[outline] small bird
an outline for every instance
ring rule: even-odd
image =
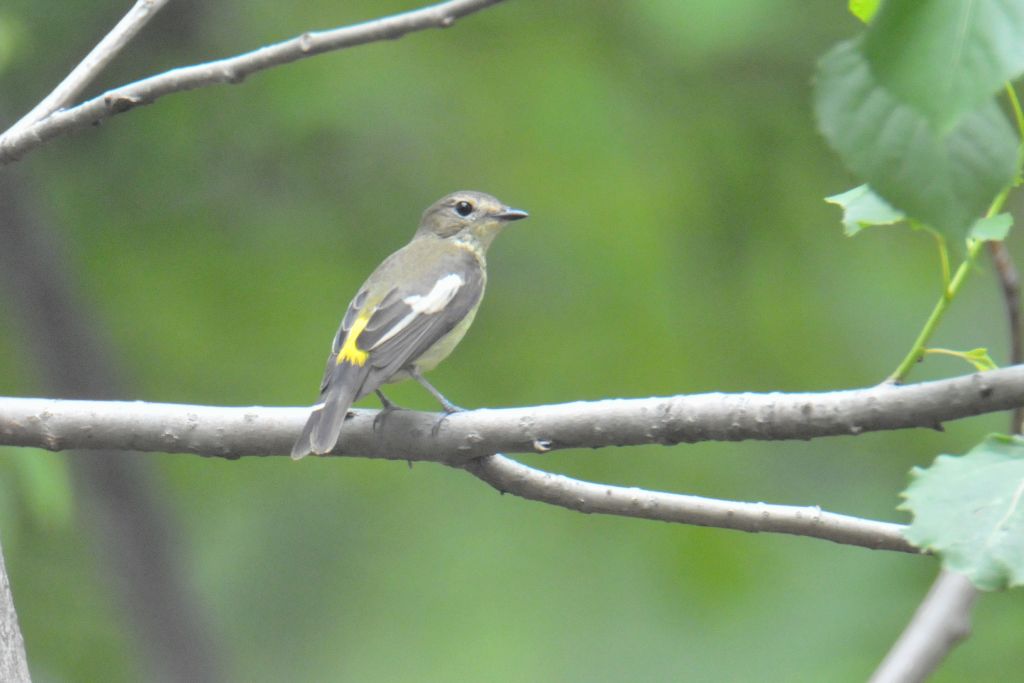
[[[343,423],[353,402],[375,391],[386,410],[395,407],[379,389],[384,384],[414,378],[439,401],[447,414],[459,410],[422,376],[446,358],[465,335],[478,309],[486,283],[486,251],[506,223],[528,217],[528,212],[507,206],[494,197],[481,192],[459,191],[443,197],[425,211],[412,241],[385,259],[370,275],[353,298],[333,340],[320,390],[320,397],[290,455],[297,460],[310,453],[326,454],[336,446]]]

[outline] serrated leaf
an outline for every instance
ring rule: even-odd
[[[839,206],[843,209],[843,217],[842,222],[845,234],[851,237],[864,228],[880,225],[890,225],[904,220],[905,216],[891,206],[871,190],[869,186],[865,184],[839,194],[825,197],[825,201]]]
[[[929,469],[915,468],[912,472],[912,482],[903,495],[906,500],[899,508],[913,512],[914,521],[905,532],[906,538],[915,545],[939,554],[945,568],[964,574],[981,590],[997,590],[1024,584],[1024,438],[992,435],[964,456],[940,455]]]
[[[866,181],[876,193],[896,209],[946,235],[952,244],[959,245],[978,216],[983,214],[994,197],[1015,178],[1017,136],[993,100],[964,115],[954,126],[941,129],[934,127],[922,114],[893,97],[874,77],[860,49],[859,38],[839,44],[819,61],[815,89],[815,108],[820,129],[848,167]]]
[[[1017,0],[887,0],[872,21],[864,45],[864,53],[875,76],[897,99],[912,106],[936,127],[941,129],[954,124],[962,115],[974,110],[989,100],[1005,83],[1016,79],[1024,70],[1024,4]]]
[[[1001,241],[1005,240],[1013,223],[1012,215],[1002,213],[994,216],[982,218],[975,222],[969,233],[969,237],[979,240],[986,241]]]
[[[848,7],[849,11],[856,17],[865,23],[869,23],[877,11],[881,0],[849,0]]]

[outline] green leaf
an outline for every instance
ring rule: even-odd
[[[954,127],[937,129],[920,113],[895,98],[876,81],[860,49],[860,39],[839,44],[819,62],[815,90],[815,108],[820,129],[848,167],[866,181],[876,193],[896,209],[948,236],[954,244],[960,244],[979,215],[983,214],[994,197],[1015,179],[1017,137],[993,100],[964,115]]]
[[[969,233],[969,237],[984,241],[1004,241],[1008,235],[1009,231],[1013,224],[1012,216],[1005,213],[1001,213],[996,215],[979,219],[972,227]]]
[[[996,369],[998,368],[997,364],[993,361],[989,354],[987,349],[982,347],[973,349],[968,351],[958,351],[942,348],[931,348],[925,349],[925,354],[941,355],[945,355],[959,358],[971,364],[976,370],[981,372]]]
[[[905,533],[908,540],[918,547],[932,551],[941,556],[944,568],[964,574],[981,590],[996,590],[1024,584],[1024,438],[992,435],[964,456],[940,455],[929,469],[915,468],[912,472],[912,482],[903,495],[906,500],[899,508],[912,511],[915,519]]]
[[[890,225],[904,220],[905,216],[891,206],[871,190],[869,186],[865,184],[839,194],[826,197],[824,201],[840,206],[843,210],[843,217],[842,221],[845,234],[852,236],[864,228],[880,225]]]
[[[864,23],[869,23],[875,14],[881,1],[879,0],[849,0],[848,7],[850,12]]]
[[[999,368],[990,355],[986,348],[980,347],[963,353],[962,357],[973,365],[977,371],[982,372]]]
[[[869,28],[864,46],[864,53],[875,76],[899,100],[912,106],[937,128],[944,128],[955,124],[959,117],[987,102],[1005,83],[1016,79],[1024,70],[1024,6],[1019,0],[888,0],[883,5]]]

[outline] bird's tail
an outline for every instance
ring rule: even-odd
[[[311,414],[300,436],[293,446],[291,453],[292,459],[297,460],[310,453],[323,454],[330,452],[336,446],[343,423],[353,402],[361,395],[361,391],[369,370],[369,366],[360,366],[344,362],[332,368],[321,393],[322,402],[314,406]]]

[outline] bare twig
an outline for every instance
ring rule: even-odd
[[[502,0],[450,0],[419,9],[337,29],[305,33],[297,37],[243,54],[211,62],[179,68],[114,89],[74,107],[56,112],[42,120],[0,136],[0,165],[9,164],[53,137],[98,123],[137,106],[151,103],[165,95],[215,84],[238,83],[253,73],[322,53],[378,41],[398,38],[412,32],[433,28],[448,28],[458,19]]]
[[[1024,364],[950,379],[901,386],[883,385],[862,389],[815,393],[715,393],[639,399],[619,399],[517,408],[472,410],[447,416],[433,435],[437,414],[402,410],[388,414],[381,429],[373,429],[377,411],[355,410],[345,426],[337,454],[363,457],[439,461],[454,464],[499,452],[546,452],[558,449],[716,441],[805,439],[917,427],[938,428],[944,421],[1024,406]],[[277,455],[288,452],[308,414],[308,408],[228,407],[112,401],[73,401],[0,397],[0,445],[33,446],[55,450],[74,448],[107,448],[190,453],[210,456]]]
[[[943,570],[940,574],[905,630],[870,679],[871,683],[916,683],[925,680],[945,658],[953,647],[969,635],[971,626],[971,610],[979,593],[967,578],[960,574]]]
[[[502,492],[586,513],[606,514],[754,532],[784,533],[818,538],[843,544],[913,553],[921,552],[903,538],[903,525],[863,519],[824,511],[819,508],[731,501],[587,482],[535,469],[500,455],[475,459],[464,465],[464,469]]]
[[[16,137],[30,126],[71,103],[82,91],[138,33],[159,10],[166,4],[168,0],[138,0],[129,11],[52,92],[8,130],[4,137]]]
[[[1010,341],[1010,364],[1019,364],[1024,362],[1024,335],[1022,329],[1020,289],[1020,280],[1019,273],[1004,242],[1000,241],[989,241],[988,247],[1001,286],[1007,319]],[[1024,427],[1024,407],[1018,407],[1012,412],[1011,433],[1020,433]]]

